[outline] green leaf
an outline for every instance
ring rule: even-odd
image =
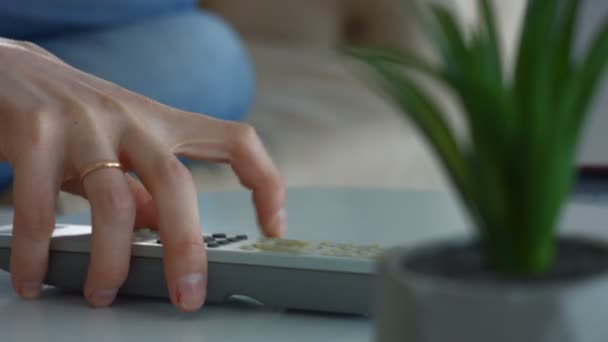
[[[571,125],[572,108],[564,103],[572,100],[571,87],[570,85],[576,85],[576,81],[574,78],[575,67],[572,54],[573,42],[576,33],[575,30],[577,22],[579,10],[579,0],[564,0],[560,10],[560,19],[558,23],[554,28],[556,31],[556,51],[553,75],[556,86],[552,97],[555,99],[555,124],[556,128],[553,132],[553,136],[550,140],[553,144],[557,143],[564,138],[564,134],[572,129]]]
[[[478,0],[478,5],[481,11],[485,29],[482,32],[484,33],[482,37],[481,44],[485,63],[486,65],[486,73],[496,81],[502,84],[502,63],[499,34],[498,35],[495,23],[495,19],[488,0]]]
[[[558,8],[556,0],[529,0],[528,9],[525,17],[515,73],[515,92],[520,103],[519,107],[521,112],[518,126],[524,138],[522,140],[530,146],[524,146],[530,153],[530,159],[535,160],[541,152],[530,148],[538,145],[539,141],[543,140],[541,133],[543,115],[549,112],[551,101],[550,95],[554,92],[550,90],[555,86],[551,77],[551,65],[553,49],[551,36]]]
[[[573,90],[576,94],[576,99],[575,104],[570,110],[571,119],[569,122],[571,130],[570,140],[577,140],[583,123],[588,113],[594,95],[606,71],[606,67],[608,63],[608,21],[604,21],[604,23],[595,37],[587,55],[575,75],[573,82],[576,86]]]
[[[572,56],[572,50],[579,10],[579,0],[563,0],[564,3],[561,9],[560,14],[562,18],[554,28],[557,32],[554,34],[558,37],[555,67],[554,74],[557,76],[555,80],[558,84],[562,84],[569,76],[572,70],[573,65]],[[558,91],[555,96],[561,96]],[[559,86],[555,88],[559,90]]]
[[[470,177],[470,172],[466,159],[448,125],[438,109],[426,94],[419,87],[402,75],[401,70],[393,65],[374,59],[362,59],[374,69],[386,92],[397,105],[401,107],[402,111],[409,114],[409,116],[426,137],[430,145],[436,152],[440,160],[447,170],[450,177],[462,196],[465,203],[471,206],[473,198],[472,181]]]
[[[519,224],[520,228],[514,232],[516,236],[515,241],[520,241],[519,246],[540,244],[546,237],[545,227],[538,226],[543,220],[540,213],[547,211],[542,208],[548,188],[552,183],[548,178],[547,173],[554,173],[550,169],[551,151],[553,147],[552,130],[546,127],[555,107],[555,100],[552,96],[559,85],[555,84],[554,67],[558,40],[556,36],[560,32],[557,28],[558,8],[558,0],[530,0],[528,6],[521,37],[515,71],[514,92],[519,112],[515,124],[519,136],[515,141],[521,154],[518,162],[521,166],[515,180],[519,183],[517,193],[513,196],[520,199],[517,211],[521,218]],[[522,229],[529,229],[528,233]]]
[[[363,46],[346,46],[341,49],[345,54],[361,59],[365,59],[369,60],[373,59],[378,60],[383,60],[384,62],[397,64],[405,68],[410,68],[420,72],[429,77],[436,79],[441,79],[442,77],[433,66],[422,60],[418,57],[411,54],[407,54],[398,50],[390,48]]]
[[[432,9],[437,24],[435,28],[435,38],[440,49],[439,53],[442,55],[445,66],[444,71],[447,78],[452,82],[457,81],[460,76],[460,71],[467,68],[462,63],[469,63],[469,54],[467,50],[464,36],[459,27],[455,19],[446,8],[434,5]]]

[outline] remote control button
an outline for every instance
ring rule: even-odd
[[[226,238],[226,234],[222,233],[216,233],[211,235],[213,236],[211,237],[216,238]]]
[[[135,229],[132,238],[132,242],[144,242],[152,240],[153,241],[159,239],[157,232],[154,231],[148,228]]]
[[[226,239],[230,242],[233,242],[240,241],[240,239],[236,237],[230,237]]]
[[[208,243],[206,246],[210,248],[215,248],[220,246],[220,244],[215,242],[210,242],[212,243]]]
[[[358,245],[347,243],[343,243],[323,242],[317,243],[306,241],[269,238],[271,239],[263,239],[255,243],[239,246],[241,250],[257,250],[275,252],[282,252],[300,254],[305,254],[338,257],[371,259],[376,260],[382,251],[379,245]]]
[[[220,245],[225,245],[230,243],[230,241],[226,240],[216,240],[216,244],[217,243]]]
[[[305,252],[310,249],[311,243],[306,241],[294,240],[279,239],[273,238],[267,238],[253,244],[254,247],[261,250],[270,251],[284,252],[301,253]]]
[[[215,242],[215,239],[212,237],[208,236],[204,236],[204,242],[206,243]]]
[[[236,235],[236,238],[240,240],[247,240],[248,238],[248,236],[244,234],[239,234],[241,235]]]

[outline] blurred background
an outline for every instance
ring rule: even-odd
[[[223,18],[236,29],[247,47],[255,66],[257,81],[257,90],[255,102],[247,120],[257,129],[290,186],[337,186],[404,187],[419,189],[440,189],[446,186],[445,179],[424,142],[409,122],[383,99],[357,71],[357,67],[347,58],[337,53],[336,48],[339,44],[356,43],[380,45],[412,50],[428,56],[416,11],[429,2],[425,0],[306,0],[260,0],[247,2],[235,0],[202,0],[201,6]],[[511,49],[525,0],[497,1],[495,3],[501,17],[500,21],[504,36],[504,46],[507,51]],[[235,189],[240,186],[227,168],[192,167],[200,189]],[[475,0],[442,0],[458,12],[465,26],[476,20]]]
[[[443,189],[446,185],[445,178],[427,147],[409,121],[387,103],[357,71],[359,66],[337,53],[336,48],[339,44],[356,43],[381,45],[416,51],[430,57],[418,19],[418,11],[430,2],[426,0],[260,0],[247,2],[236,0],[202,0],[201,6],[223,18],[236,29],[247,47],[255,66],[257,81],[257,90],[255,102],[247,120],[257,129],[290,186],[340,186],[405,187],[419,189]],[[499,13],[506,54],[512,49],[525,0],[495,0],[495,5]],[[200,189],[231,189],[240,186],[226,168],[193,167]],[[437,0],[459,12],[463,25],[470,25],[476,19],[475,0]]]
[[[238,33],[251,59],[255,70],[256,86],[254,103],[245,120],[256,128],[290,187],[333,187],[337,186],[406,188],[430,190],[441,190],[448,187],[445,177],[426,145],[410,122],[380,96],[358,71],[360,67],[337,52],[336,47],[348,43],[360,43],[396,47],[416,52],[431,59],[420,26],[418,11],[432,0],[261,0],[252,1],[230,0],[200,0],[200,7],[222,18]],[[503,48],[507,61],[512,60],[512,53],[526,0],[492,0],[498,14]],[[194,163],[189,165],[200,192],[242,189],[228,166]],[[463,25],[471,25],[476,19],[475,0],[433,0],[449,6],[458,13]],[[59,211],[70,212],[87,207],[84,201],[62,193]],[[592,6],[607,8],[605,0],[591,0]],[[446,94],[445,106],[451,105]],[[459,124],[456,114],[452,122]]]

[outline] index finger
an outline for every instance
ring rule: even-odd
[[[173,131],[170,141],[174,141],[173,153],[191,158],[216,161],[229,163],[243,186],[252,190],[252,195],[260,227],[266,236],[280,237],[284,236],[287,226],[287,215],[285,210],[286,192],[283,180],[278,170],[268,154],[254,128],[246,124],[232,122],[214,119],[200,115],[193,114],[189,121],[181,118],[180,129]]]
[[[282,178],[262,144],[254,129],[249,126],[243,125],[236,129],[236,134],[231,143],[229,163],[242,184],[251,190],[258,217],[258,221],[264,233],[269,236],[284,236],[287,226],[287,217],[285,209],[285,188]]]

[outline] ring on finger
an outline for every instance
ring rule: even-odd
[[[79,173],[81,181],[84,181],[85,177],[96,171],[103,169],[110,168],[116,168],[120,169],[124,171],[123,165],[117,161],[109,160],[107,161],[100,161],[94,162],[87,164],[80,168]]]

